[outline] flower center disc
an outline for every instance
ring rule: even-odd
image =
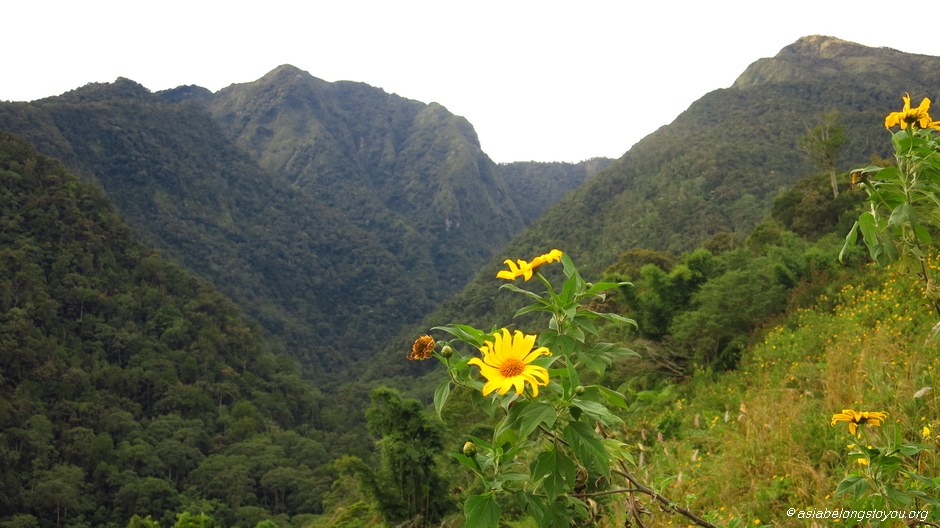
[[[517,359],[508,359],[500,366],[499,371],[502,376],[507,378],[517,376],[523,373],[526,365],[521,361]]]

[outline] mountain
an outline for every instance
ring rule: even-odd
[[[515,195],[523,198],[515,202],[526,225],[530,224],[552,205],[558,201],[568,192],[578,187],[591,176],[612,164],[614,160],[607,158],[595,158],[577,163],[553,162],[521,162],[503,163],[499,165],[500,172]]]
[[[215,94],[209,107],[214,118],[234,142],[269,172],[283,176],[294,186],[342,212],[358,229],[381,234],[377,239],[413,275],[422,276],[423,290],[433,301],[441,301],[465,283],[481,262],[522,227],[522,220],[496,164],[483,153],[473,127],[465,118],[453,115],[439,104],[410,100],[358,82],[326,82],[292,66],[282,65],[253,83],[229,86]]]
[[[493,279],[505,258],[530,258],[555,247],[566,251],[588,276],[599,276],[630,248],[648,248],[680,255],[717,236],[740,240],[768,215],[774,198],[792,184],[817,171],[796,145],[825,112],[837,111],[848,140],[837,162],[840,171],[869,163],[872,156],[887,156],[890,143],[883,122],[885,114],[902,107],[901,96],[908,91],[915,101],[940,93],[940,58],[907,54],[895,50],[870,48],[831,37],[809,35],[782,49],[776,57],[758,60],[748,68],[731,87],[710,92],[692,104],[673,121],[643,139],[609,167],[596,174],[543,213],[487,263],[470,284],[424,323],[424,327],[461,321],[488,327],[496,320],[507,320],[513,308],[504,305],[503,296],[493,297],[498,286]]]
[[[317,512],[330,483],[321,466],[336,454],[335,445],[351,446],[361,442],[355,438],[323,434],[325,398],[300,376],[296,360],[272,352],[259,328],[216,289],[132,239],[132,233],[99,188],[75,178],[56,160],[37,154],[26,141],[0,131],[0,297],[0,495],[0,524],[7,526],[126,526],[133,515],[151,515],[165,526],[173,524],[177,512],[210,513],[230,525],[254,525],[265,518]]]
[[[141,239],[210,281],[253,316],[283,348],[304,361],[314,375],[325,376],[373,354],[401,325],[416,321],[467,281],[480,264],[524,225],[496,165],[484,155],[470,123],[439,105],[409,100],[360,83],[326,83],[292,67],[282,65],[257,82],[231,86],[215,94],[193,85],[154,94],[129,79],[87,85],[62,95],[28,103],[0,103],[0,128],[25,136],[44,153],[61,159],[77,174],[100,185]]]
[[[23,134],[48,153],[62,158],[80,174],[101,185],[144,242],[159,249],[217,285],[283,342],[295,355],[322,370],[332,370],[372,344],[369,336],[384,333],[387,320],[368,316],[369,306],[382,306],[395,322],[416,318],[428,304],[414,280],[370,234],[354,226],[342,213],[306,194],[297,192],[279,175],[267,173],[227,139],[205,110],[193,104],[169,104],[139,85],[123,78],[112,84],[90,85],[66,94],[27,105],[0,105],[0,127]],[[345,342],[349,349],[336,349],[335,342]]]

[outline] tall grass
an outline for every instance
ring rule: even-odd
[[[895,429],[906,442],[933,442],[934,450],[922,453],[918,462],[921,475],[940,476],[940,342],[924,342],[937,319],[916,283],[896,273],[872,269],[836,293],[821,297],[815,308],[799,310],[763,332],[763,340],[746,352],[738,370],[717,375],[701,371],[681,388],[682,396],[664,408],[641,408],[633,418],[635,424],[659,424],[659,431],[632,432],[644,454],[644,469],[650,480],[663,482],[663,495],[686,502],[696,511],[710,512],[717,525],[813,526],[811,521],[786,516],[787,509],[835,509],[849,506],[844,497],[834,495],[834,489],[852,467],[846,456],[852,438],[844,427],[830,427],[830,417],[844,409],[887,411],[889,419],[877,434],[894,434]],[[658,515],[656,525],[686,525],[685,520]],[[921,438],[924,426],[932,431],[931,438]],[[664,435],[665,423],[672,423],[672,430]]]

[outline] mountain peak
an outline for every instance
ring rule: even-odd
[[[889,77],[886,73],[904,71],[910,85],[897,91],[915,91],[920,87],[933,86],[940,76],[936,71],[937,57],[905,53],[888,47],[873,48],[834,37],[810,34],[783,48],[774,58],[762,58],[750,65],[733,84],[733,88],[745,88],[766,84],[811,84],[823,81],[838,82],[857,74],[872,75],[877,85]]]
[[[292,65],[288,64],[282,64],[269,72],[256,82],[263,84],[271,83],[280,84],[288,84],[298,82],[306,82],[315,81],[323,83],[327,82],[313,76],[308,72]]]
[[[857,51],[863,51],[869,49],[858,44],[834,37],[822,35],[810,35],[801,38],[781,50],[777,57],[789,54],[818,57],[831,57],[839,54],[843,52],[847,49],[854,49]]]
[[[81,87],[65,93],[57,97],[59,100],[72,101],[82,101],[87,102],[94,101],[120,99],[138,99],[150,97],[151,93],[146,87],[132,80],[122,77],[118,77],[113,83],[89,83]]]

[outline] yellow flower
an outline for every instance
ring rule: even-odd
[[[435,340],[430,336],[424,335],[415,340],[412,346],[410,354],[406,358],[410,360],[425,360],[431,356],[436,346]]]
[[[940,122],[933,122],[928,112],[931,103],[928,98],[924,98],[917,108],[911,108],[910,101],[910,95],[906,92],[902,97],[904,104],[902,111],[889,113],[885,119],[885,127],[890,128],[899,124],[902,130],[907,128],[908,126],[922,128],[940,128]]]
[[[926,439],[930,437],[931,431],[928,426],[924,426],[922,430],[922,438]]]
[[[531,278],[535,269],[544,264],[560,261],[563,253],[557,249],[552,249],[550,252],[536,257],[531,261],[527,261],[520,259],[514,262],[508,259],[503,262],[508,266],[508,270],[502,270],[497,273],[497,278],[509,280],[513,280],[521,276],[526,282]]]
[[[538,396],[538,386],[547,386],[549,377],[547,369],[530,363],[540,356],[552,354],[546,347],[533,348],[536,339],[536,335],[526,335],[517,330],[512,336],[507,328],[503,328],[488,339],[480,349],[484,358],[472,358],[467,364],[479,366],[481,373],[487,380],[482,389],[484,397],[498,388],[498,394],[504,395],[513,387],[517,394],[522,394],[526,381],[532,386],[532,396]]]
[[[533,269],[527,261],[520,259],[516,263],[508,259],[503,262],[508,266],[509,270],[502,270],[497,273],[497,278],[500,278],[508,280],[513,280],[521,276],[527,281],[532,277]]]
[[[840,413],[834,414],[830,423],[834,426],[838,422],[847,422],[850,434],[857,435],[857,425],[868,424],[876,426],[880,426],[887,417],[887,413],[883,412],[864,411],[858,412],[851,409],[845,409]]]

